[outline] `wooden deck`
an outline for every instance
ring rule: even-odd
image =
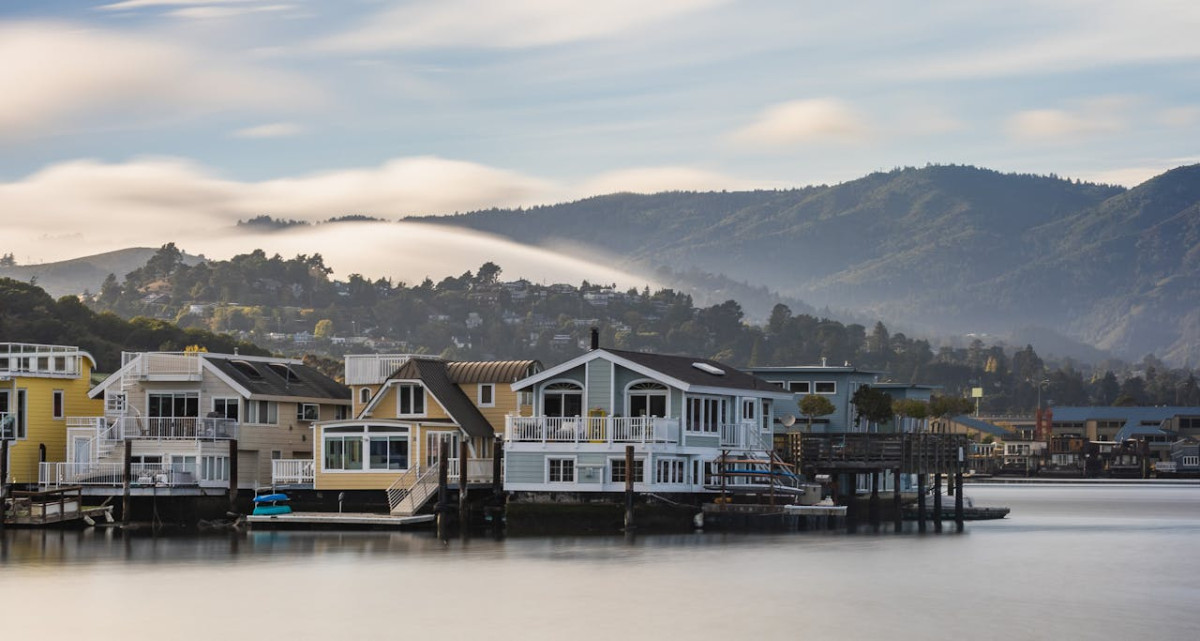
[[[86,507],[82,503],[82,488],[78,486],[70,486],[56,489],[30,492],[22,491],[14,492],[12,498],[6,501],[4,524],[13,526],[38,527],[49,526],[83,521],[92,526],[98,518],[111,523],[111,506]]]
[[[247,516],[245,520],[254,526],[267,527],[314,526],[340,526],[357,527],[404,528],[434,522],[435,515],[397,516],[389,514],[367,513],[296,512],[290,514]]]

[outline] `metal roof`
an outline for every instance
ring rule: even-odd
[[[541,362],[534,360],[514,360],[510,361],[467,361],[446,363],[448,376],[456,383],[510,383],[535,373],[541,369]]]
[[[1013,436],[1012,432],[994,424],[965,415],[951,417],[950,420],[974,430],[1003,438],[1009,438]]]

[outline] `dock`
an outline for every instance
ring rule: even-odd
[[[82,503],[82,488],[77,485],[49,490],[37,491],[16,491],[6,503],[4,514],[4,525],[34,527],[42,527],[83,521],[89,525],[94,525],[97,518],[112,523],[111,506],[86,507]]]
[[[250,515],[244,519],[254,527],[270,528],[275,527],[312,526],[394,528],[401,529],[434,522],[436,518],[434,514],[426,514],[410,516],[398,516],[389,514],[369,513],[300,512],[299,512],[293,512],[288,514],[272,515]]]
[[[703,521],[705,529],[760,532],[765,531],[797,531],[840,530],[846,527],[847,506],[829,505],[793,505],[775,506],[756,504],[705,504],[703,508]]]

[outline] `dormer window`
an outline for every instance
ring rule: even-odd
[[[425,413],[425,398],[423,385],[418,384],[399,384],[396,388],[398,403],[397,416],[423,416]]]

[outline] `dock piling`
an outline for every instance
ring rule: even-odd
[[[0,533],[4,530],[7,513],[7,498],[8,464],[8,440],[0,438]]]
[[[926,509],[927,505],[926,496],[926,476],[923,471],[918,474],[918,530],[922,533],[926,531]]]
[[[893,470],[893,500],[892,502],[894,530],[899,533],[902,529],[902,519],[901,494],[900,486],[901,484],[901,473],[898,467]]]
[[[459,527],[461,532],[465,532],[468,521],[468,444],[466,440],[461,440],[458,453],[459,463],[458,495],[459,499]]]
[[[634,447],[628,444],[625,449],[625,513],[624,518],[625,530],[627,533],[632,531],[635,527],[634,518]]]
[[[127,439],[124,443],[123,466],[123,489],[122,512],[122,521],[125,523],[131,523],[131,488],[132,466],[132,441]]]
[[[933,522],[935,531],[941,532],[942,528],[942,496],[941,492],[942,474],[939,470],[934,476],[933,497],[934,502],[933,513]]]
[[[238,450],[238,444],[236,439],[230,439],[229,444],[229,511],[237,514],[237,497],[239,481]]]

